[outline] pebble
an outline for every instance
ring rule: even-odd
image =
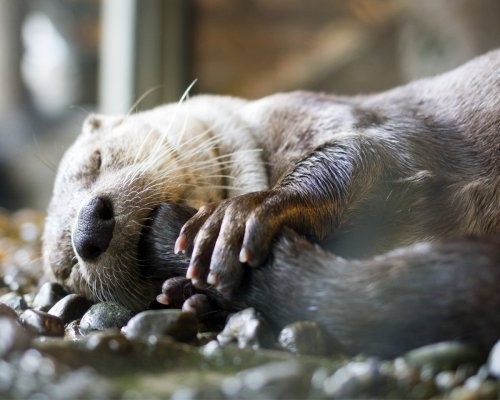
[[[270,328],[263,318],[252,308],[248,308],[230,316],[222,332],[216,337],[221,345],[237,342],[239,348],[251,348],[255,349],[264,348],[273,348],[275,344],[275,340]]]
[[[420,371],[416,368],[409,365],[403,358],[399,357],[394,360],[392,364],[393,368],[393,374],[396,379],[401,386],[408,387],[412,387],[416,385],[420,380]]]
[[[456,373],[457,378],[461,383],[471,377],[476,376],[477,379],[486,380],[489,374],[488,367],[486,364],[483,364],[478,370],[477,365],[469,364],[462,364],[457,368]]]
[[[35,349],[28,349],[23,353],[21,357],[18,361],[20,371],[29,374],[42,374],[46,376],[52,376],[56,373],[55,369],[56,369],[54,361],[49,358],[44,356],[41,352]]]
[[[0,316],[0,357],[3,357],[7,354],[14,350],[18,350],[23,349],[27,347],[30,341],[30,336],[26,331],[17,321],[10,317]]]
[[[424,399],[433,398],[438,394],[438,390],[433,380],[428,381],[423,381],[418,383],[412,387],[408,394],[407,393],[408,398]]]
[[[0,394],[8,392],[12,385],[15,380],[16,370],[12,365],[5,361],[0,359]]]
[[[80,330],[80,320],[75,320],[68,323],[65,327],[65,337],[71,340],[76,340],[78,339],[82,336]]]
[[[2,303],[8,306],[16,311],[21,312],[27,309],[28,307],[27,303],[23,296],[18,294],[14,292],[10,292],[0,297],[0,303]]]
[[[352,361],[340,368],[332,375],[323,382],[323,389],[325,394],[330,397],[337,398],[352,398],[359,397],[363,394],[368,394],[372,395],[382,393],[386,385],[387,376],[380,373],[380,362],[374,358],[363,361]]]
[[[226,398],[233,399],[247,399],[264,398],[268,399],[287,398],[303,398],[309,390],[310,374],[306,373],[300,363],[293,361],[285,361],[268,363],[257,367],[241,371],[233,377],[225,379],[222,383],[222,391]]]
[[[61,318],[65,325],[74,320],[80,319],[88,310],[91,307],[92,303],[83,296],[78,294],[69,294],[61,299],[51,307],[48,313],[55,316]]]
[[[462,364],[475,364],[480,365],[483,358],[477,350],[460,342],[441,342],[428,345],[412,350],[404,355],[405,360],[412,366],[419,368],[425,367],[433,369],[434,371],[443,370],[454,370]]]
[[[486,380],[479,387],[479,391],[481,399],[498,399],[500,394],[500,385],[498,381]]]
[[[36,310],[28,309],[21,314],[20,318],[23,325],[33,332],[39,335],[50,336],[64,336],[64,326],[63,321],[59,318],[42,311]]]
[[[201,388],[187,387],[182,387],[174,392],[170,398],[170,400],[194,400],[217,399],[223,399],[224,396],[220,388],[212,387],[205,387]]]
[[[449,399],[458,400],[474,400],[488,399],[493,399],[496,397],[481,397],[481,395],[480,390],[467,388],[465,387],[458,387],[451,391],[447,398]]]
[[[94,351],[110,351],[116,353],[124,354],[129,353],[132,349],[132,345],[130,341],[122,334],[117,330],[107,330],[109,331],[94,332],[89,335],[86,339],[85,347],[89,350]]]
[[[0,303],[0,316],[7,317],[9,317],[16,321],[18,320],[18,316],[16,312],[10,307],[7,305],[3,303]]]
[[[79,399],[104,399],[119,398],[116,392],[107,384],[90,368],[81,368],[70,371],[55,359],[44,355],[35,349],[28,349],[20,356],[8,363],[0,361],[0,397],[11,399],[36,399],[65,400],[70,398]]]
[[[449,371],[440,371],[435,377],[435,383],[438,390],[442,392],[446,392],[451,390],[463,382],[457,376],[455,372]]]
[[[194,340],[196,338],[198,330],[198,321],[194,313],[188,312],[183,312],[177,309],[166,309],[162,310],[150,310],[141,312],[132,318],[124,329],[125,334],[129,338],[146,338],[152,335],[168,335],[179,341],[186,342]]]
[[[399,357],[391,361],[386,360],[379,363],[379,372],[382,376],[383,386],[374,389],[380,397],[391,399],[394,398],[407,398],[405,397],[420,399],[432,397],[438,393],[434,378],[434,374],[430,375],[428,379],[422,379],[422,374],[420,369],[410,366],[403,358]],[[371,394],[369,389],[364,395]]]
[[[478,358],[471,352],[454,343],[438,344],[418,349],[392,361],[356,358],[338,370],[338,362],[311,358],[298,358],[286,353],[240,350],[235,347],[222,347],[213,340],[202,349],[176,344],[167,336],[155,336],[162,317],[139,330],[139,322],[130,332],[137,328],[148,340],[134,341],[117,331],[133,314],[120,306],[104,303],[91,310],[90,304],[79,295],[67,295],[54,304],[59,288],[48,283],[36,290],[42,268],[34,268],[33,260],[39,260],[36,236],[41,233],[28,219],[17,226],[8,227],[15,241],[9,242],[0,240],[0,262],[2,270],[0,283],[0,398],[64,399],[69,398],[127,398],[162,397],[157,393],[168,385],[175,399],[225,398],[229,399],[365,397],[394,398],[448,398],[464,400],[499,398],[499,382],[492,379],[500,379],[500,347],[492,349],[487,364],[477,371]],[[245,310],[226,326],[227,332],[218,336],[221,343],[236,342],[242,347],[270,347],[275,343],[272,333],[260,316],[253,310]],[[321,340],[307,322],[297,322],[286,327],[278,339],[283,346],[299,354],[316,354]],[[149,362],[154,367],[162,368],[161,361],[170,356],[180,366],[155,377],[143,367]],[[191,322],[178,330],[195,331],[188,336],[198,344],[214,339],[214,332],[196,335],[197,325]],[[66,324],[65,339],[49,337],[33,340],[32,332],[24,327],[23,323],[44,336],[46,327],[61,336],[62,323]],[[121,366],[123,362],[133,375],[123,375],[107,365]],[[162,310],[177,315],[170,317],[175,327],[181,318],[180,310]],[[127,390],[119,386],[117,391],[105,383],[116,384],[115,376],[121,382],[127,380]],[[81,339],[79,318],[83,319],[89,334]],[[52,302],[48,313],[26,309],[31,307],[46,311]],[[195,382],[186,379],[191,372],[195,375]],[[31,244],[22,248],[21,239]],[[0,211],[0,232],[2,228],[2,211]],[[143,387],[135,386],[137,382],[143,382]],[[200,367],[207,376],[200,376]],[[78,368],[87,363],[92,367]],[[310,341],[305,347],[302,340]],[[288,361],[270,362],[275,359]],[[112,325],[114,330],[104,329]]]
[[[32,309],[43,311],[48,311],[53,305],[61,299],[67,294],[63,287],[60,284],[52,282],[45,282],[41,287],[33,301]]]
[[[310,321],[298,321],[284,327],[281,331],[278,337],[278,342],[281,347],[293,353],[299,354],[318,355],[320,356],[329,354],[328,340],[323,330],[317,323]]]
[[[498,341],[493,347],[488,357],[488,361],[487,363],[488,369],[490,374],[498,379],[500,379],[500,341]]]
[[[103,330],[113,328],[122,328],[132,318],[133,314],[130,310],[115,302],[101,302],[93,305],[82,317],[80,323],[80,331],[84,334],[90,333],[91,331],[98,330]]]

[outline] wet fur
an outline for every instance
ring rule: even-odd
[[[47,271],[62,284],[95,300],[117,300],[135,310],[146,307],[160,289],[161,281],[184,270],[144,263],[141,244],[159,206],[169,202],[203,209],[182,228],[190,227],[187,248],[202,284],[210,271],[215,275],[216,288],[237,298],[240,284],[247,285],[247,269],[237,259],[241,245],[252,250],[252,265],[264,262],[283,227],[289,227],[336,254],[360,258],[421,241],[432,241],[469,234],[500,234],[500,50],[478,58],[451,72],[370,96],[342,97],[302,92],[278,94],[254,101],[205,95],[142,113],[115,117],[89,116],[77,141],[62,159],[48,213],[44,237],[44,260]],[[353,302],[363,299],[372,284],[363,285],[363,273],[351,292],[344,288],[347,299],[307,290],[329,277],[332,257],[294,237],[281,240],[274,254],[274,296],[289,287],[304,291],[304,301],[320,301],[327,317],[337,318],[327,311],[340,301]],[[96,260],[84,260],[75,252],[72,239],[82,206],[97,196],[111,202],[116,225],[109,249]],[[493,275],[493,266],[498,266],[498,253],[487,249],[484,264]],[[409,271],[426,268],[425,258],[410,263]],[[473,287],[464,289],[465,298],[481,299]],[[292,243],[301,250],[293,260],[286,256]],[[365,264],[374,265],[372,278],[385,268],[372,259]],[[246,293],[258,293],[267,283],[258,281]],[[415,275],[421,287],[432,285],[433,280]],[[428,245],[429,254],[441,254],[439,245]],[[290,319],[294,314],[282,318],[276,309],[276,323]],[[334,257],[333,272],[345,264]],[[302,263],[326,265],[305,270]],[[357,336],[360,344],[374,349],[367,340]],[[335,326],[334,336],[342,336],[342,327]],[[428,270],[430,276],[439,276],[437,268]],[[477,273],[467,270],[456,279]],[[374,304],[385,304],[382,291],[381,296]],[[359,325],[377,333],[373,325]],[[413,250],[401,251],[411,259]],[[302,276],[313,271],[303,285]],[[260,268],[251,274],[258,280]],[[392,284],[398,288],[397,274]],[[418,304],[418,296],[410,298]]]
[[[392,357],[419,346],[445,340],[460,340],[487,352],[500,337],[500,295],[497,290],[500,284],[500,235],[483,237],[465,237],[417,244],[364,260],[350,260],[335,256],[314,245],[290,230],[285,230],[273,247],[272,255],[264,267],[246,270],[243,285],[230,296],[222,296],[214,290],[205,291],[215,306],[231,310],[253,307],[260,311],[276,329],[297,320],[309,320],[318,322],[334,342],[341,345],[343,350],[351,354],[363,353]],[[144,244],[144,260],[166,274],[174,272],[184,276],[189,263],[184,257],[174,254],[172,248],[177,235],[176,231],[194,212],[180,205],[162,204],[157,211]]]

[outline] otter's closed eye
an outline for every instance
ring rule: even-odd
[[[102,155],[100,151],[98,150],[97,150],[93,153],[92,158],[92,163],[95,169],[95,170],[99,171],[101,169],[102,163]]]
[[[75,178],[83,184],[83,186],[87,186],[93,182],[97,177],[99,175],[103,160],[102,154],[100,150],[96,150],[91,153],[90,157],[86,159],[83,163],[79,168]]]
[[[99,172],[102,166],[102,154],[100,150],[96,150],[91,153],[91,154],[89,158],[85,161],[84,169],[85,171],[85,175],[92,176],[97,175]]]

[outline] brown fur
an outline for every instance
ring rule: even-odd
[[[82,133],[62,161],[48,213],[44,243],[44,259],[47,270],[62,284],[95,300],[117,300],[135,310],[146,307],[172,272],[141,263],[142,243],[156,209],[165,202],[201,208],[184,226],[176,247],[190,256],[189,276],[199,288],[209,282],[222,293],[236,296],[250,266],[263,264],[284,227],[288,227],[340,255],[363,257],[420,241],[430,241],[469,234],[500,234],[500,75],[500,51],[492,52],[476,59],[449,73],[415,82],[383,93],[349,98],[301,92],[278,94],[254,101],[214,96],[197,96],[178,105],[169,105],[139,114],[114,117],[90,116]],[[101,235],[90,234],[101,226],[113,226],[112,237],[96,241]],[[95,257],[84,257],[77,251],[88,244],[99,248]],[[103,202],[112,213],[103,217],[91,205]],[[302,272],[287,271],[296,291]],[[324,305],[334,307],[338,299],[326,299]],[[114,223],[100,223],[101,218],[112,218]],[[497,257],[489,258],[489,265],[497,263]],[[305,262],[315,262],[314,253]]]

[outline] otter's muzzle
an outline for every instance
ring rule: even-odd
[[[112,205],[110,201],[104,198],[98,197],[92,199],[81,208],[73,234],[73,244],[78,256],[87,261],[93,260],[97,258],[107,250],[113,236],[115,221]]]

